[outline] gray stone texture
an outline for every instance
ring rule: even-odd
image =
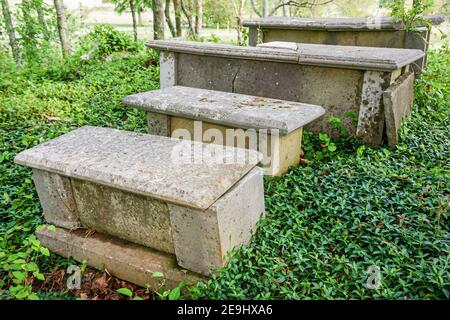
[[[331,115],[342,119],[345,126],[351,134],[357,134],[367,145],[376,146],[381,144],[384,133],[383,93],[396,78],[409,69],[411,65],[424,57],[423,51],[401,49],[360,47],[354,46],[336,46],[279,42],[269,43],[250,49],[227,45],[220,45],[182,41],[151,41],[147,44],[153,48],[176,53],[176,85],[197,88],[236,93],[320,105],[326,110],[326,115],[306,126],[307,130],[315,132],[325,132],[334,137],[339,134],[337,130],[331,127],[328,120]],[[356,125],[348,114],[352,114],[362,121]],[[374,79],[375,75],[381,79]]]
[[[407,73],[400,78],[390,87],[383,93],[383,100],[385,112],[386,126],[386,130],[388,145],[392,147],[396,145],[398,141],[398,132],[403,121],[411,113],[413,102],[414,80],[415,78],[414,73]]]
[[[166,115],[158,113],[148,112],[147,115],[147,123],[148,133],[154,135],[170,137],[170,119],[171,118]]]
[[[209,122],[232,127],[248,129],[277,129],[282,134],[287,134],[309,123],[323,115],[325,111],[322,107],[318,106],[283,100],[279,100],[225,92],[178,86],[127,96],[122,100],[125,105],[142,109],[146,111],[171,115],[196,120]]]
[[[280,62],[309,65],[332,66],[355,69],[366,70],[395,70],[422,58],[424,54],[421,50],[380,48],[373,50],[373,48],[349,46],[343,46],[339,47],[320,44],[297,43],[297,50],[286,49],[284,43],[281,47],[276,43],[254,47],[245,47],[221,44],[202,43],[190,41],[156,40],[147,42],[147,46],[164,51],[193,54],[203,56],[211,56],[260,61]]]
[[[420,50],[411,50],[388,48],[377,48],[375,51],[373,47],[361,46],[355,46],[314,44],[296,43],[299,57],[298,64],[346,68],[364,70],[371,70],[384,71],[395,70],[414,62],[423,57],[424,53]],[[287,49],[287,46],[292,46],[292,42],[275,41],[258,45],[258,47]]]
[[[206,144],[135,133],[106,128],[83,127],[18,154],[14,161],[32,167],[35,172],[35,182],[45,209],[47,222],[62,226],[87,228],[102,233],[171,254],[175,253],[182,266],[199,273],[207,274],[216,268],[223,266],[226,260],[225,254],[231,247],[247,243],[256,227],[260,215],[264,213],[264,196],[261,169],[255,167],[262,157],[255,151]],[[57,253],[80,260],[90,258],[94,266],[106,261],[120,272],[118,276],[139,283],[142,279],[134,279],[142,273],[140,264],[131,266],[122,264],[126,261],[126,256],[113,254],[112,248],[117,247],[117,243],[89,242],[83,242],[75,236],[71,238],[64,233],[52,238],[46,233],[38,233],[49,242],[49,247]],[[195,146],[194,155],[215,149],[217,158],[201,158],[202,162],[181,164],[173,161],[172,148],[179,146]],[[196,258],[200,253],[202,260],[198,262]],[[99,247],[91,250],[90,244]],[[229,161],[237,156],[237,162]],[[154,255],[148,259],[160,259]],[[213,160],[221,160],[224,162],[209,162]],[[129,254],[134,260],[134,253]]]
[[[55,232],[45,229],[37,232],[37,236],[43,246],[47,247],[53,252],[68,258],[71,257],[77,261],[81,262],[87,260],[89,266],[96,268],[102,271],[106,270],[109,274],[144,287],[149,285],[152,290],[158,290],[163,280],[167,288],[173,288],[179,285],[180,281],[190,281],[197,282],[204,277],[190,272],[186,273],[180,270],[173,255],[163,253],[135,244],[96,232],[94,233],[83,230],[70,231],[62,228],[57,228]],[[152,277],[154,272],[163,272],[164,278],[158,278]]]
[[[427,26],[420,22],[413,31],[406,31],[405,25],[401,21],[397,21],[390,17],[352,18],[311,18],[289,17],[271,17],[248,20],[244,20],[244,26],[249,27],[249,46],[255,46],[259,40],[263,43],[275,41],[286,41],[302,43],[353,46],[417,49],[427,52],[431,26],[440,24],[445,21],[445,17],[441,15],[430,15],[423,18],[431,25]],[[421,71],[426,62],[426,56],[415,61],[413,67],[416,72]]]
[[[70,179],[67,177],[37,169],[33,169],[33,178],[42,207],[45,220],[49,223],[69,229],[75,229],[79,227],[80,223],[76,204],[74,199],[72,187]]]
[[[265,213],[263,182],[261,168],[254,168],[225,195],[204,212],[200,212],[194,209],[170,205],[170,215],[174,230],[175,248],[178,264],[188,269],[207,275],[213,270],[224,266],[227,260],[227,253],[233,248],[249,242],[252,235],[255,231],[259,217]]]
[[[261,160],[261,155],[256,151],[215,145],[132,132],[86,126],[18,154],[15,159],[16,163],[70,177],[92,182],[162,200],[203,210],[208,208]],[[207,157],[200,158],[198,163],[179,163],[173,153],[181,148],[192,150],[198,155],[216,154],[220,159],[209,162]],[[194,152],[188,156],[194,157]],[[232,161],[235,157],[239,161]]]
[[[177,81],[178,85],[251,95],[283,100],[295,101],[322,106],[326,111],[325,115],[304,128],[314,132],[326,132],[332,135],[337,134],[326,119],[332,115],[343,118],[349,131],[355,133],[355,127],[350,120],[344,117],[345,112],[353,112],[358,115],[359,110],[363,72],[358,70],[332,68],[303,65],[294,65],[275,62],[266,62],[184,54],[179,54],[178,64],[178,74]]]
[[[160,88],[164,88],[176,85],[176,53],[172,52],[166,52],[162,51],[160,54]]]
[[[380,17],[356,18],[332,18],[334,17],[318,18],[288,17],[268,17],[248,20],[244,20],[243,25],[247,27],[251,27],[288,29],[311,30],[336,30],[345,31],[368,30],[404,30],[405,28],[404,24],[400,21],[396,21],[393,17],[382,16]],[[445,21],[445,17],[441,15],[426,15],[423,18],[433,25],[438,25]]]
[[[77,179],[73,179],[73,188],[75,197],[82,226],[110,235],[152,248],[169,253],[174,253],[174,250],[168,205],[162,201],[97,184]]]
[[[374,147],[377,146],[383,137],[384,127],[384,115],[382,98],[383,96],[383,92],[390,84],[391,75],[392,74],[372,71],[367,71],[364,75],[361,100],[357,130],[357,135],[364,143]]]

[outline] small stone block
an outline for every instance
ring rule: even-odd
[[[173,255],[166,254],[132,243],[99,233],[89,234],[84,230],[70,231],[63,228],[56,228],[56,232],[45,229],[36,232],[37,237],[41,242],[41,244],[57,254],[68,258],[71,257],[77,261],[81,262],[86,259],[89,266],[107,272],[112,275],[122,279],[144,287],[148,284],[154,290],[158,289],[160,284],[161,278],[152,277],[153,272],[161,272],[164,276],[165,283],[168,288],[176,287],[182,281],[189,281],[196,282],[202,279],[202,276],[190,272],[186,273],[179,268]]]
[[[392,147],[396,145],[398,141],[398,131],[405,118],[410,115],[412,108],[414,97],[414,82],[415,78],[414,73],[408,73],[399,78],[393,85],[383,92],[383,101],[385,110],[386,132],[389,146]]]
[[[47,223],[63,227],[69,229],[76,229],[81,226],[71,184],[70,178],[38,169],[33,169],[33,178],[43,211],[44,216]]]
[[[178,264],[183,267],[207,275],[213,270],[225,266],[227,253],[233,248],[249,242],[252,235],[255,232],[258,220],[265,211],[263,181],[259,168],[255,168],[205,212],[189,208],[170,205],[171,220],[173,224],[175,248]]]

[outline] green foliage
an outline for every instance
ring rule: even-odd
[[[411,8],[405,8],[405,0],[385,0],[380,4],[387,8],[392,9],[390,15],[398,20],[403,22],[405,26],[406,30],[411,31],[415,30],[418,24],[423,25],[427,25],[431,26],[427,20],[423,18],[423,14],[434,4],[434,0],[414,0]]]
[[[340,298],[449,299],[449,217],[450,169],[448,163],[450,145],[448,96],[449,90],[450,55],[448,51],[430,52],[427,74],[418,79],[414,114],[401,131],[401,141],[395,149],[382,148],[375,150],[359,145],[348,136],[342,125],[345,119],[331,118],[330,123],[342,137],[334,142],[328,135],[304,134],[304,147],[308,164],[291,170],[281,178],[265,179],[265,194],[267,213],[250,245],[235,251],[229,264],[209,280],[194,287],[188,282],[181,282],[178,287],[167,291],[162,284],[157,294],[160,299],[202,298],[323,299]],[[17,153],[84,125],[105,126],[128,130],[146,132],[145,114],[138,110],[125,108],[120,101],[125,95],[158,88],[159,71],[155,53],[135,49],[120,33],[100,27],[100,31],[90,35],[92,42],[104,43],[89,61],[78,59],[95,46],[83,46],[67,61],[55,60],[52,64],[18,69],[5,53],[0,52],[0,198],[0,298],[59,298],[57,294],[34,292],[33,287],[49,269],[63,265],[65,259],[48,254],[32,234],[43,221],[39,201],[31,179],[31,170],[14,164],[13,159]],[[381,288],[372,290],[366,287],[367,270],[370,265],[379,265],[383,276]],[[137,300],[128,291],[119,289],[121,294]],[[121,54],[124,50],[133,54]]]
[[[40,297],[47,298],[51,296],[31,291],[32,285],[42,280],[42,274],[50,268],[58,267],[54,259],[66,260],[52,255],[52,265],[47,260],[48,249],[42,248],[33,234],[36,228],[43,223],[42,212],[36,192],[31,179],[31,170],[13,163],[13,159],[18,152],[68,132],[80,126],[87,125],[106,126],[135,131],[146,131],[144,112],[125,108],[120,101],[125,95],[157,88],[159,73],[153,52],[142,52],[134,56],[122,56],[115,59],[88,62],[75,59],[65,62],[57,60],[50,66],[17,69],[10,59],[0,53],[0,119],[0,297],[32,298]],[[69,70],[65,78],[61,80],[61,74],[53,72],[57,69]],[[73,73],[78,75],[72,77],[68,75]]]
[[[8,277],[2,278],[6,280],[0,281],[0,288],[4,286],[9,285],[7,292],[1,294],[7,298],[38,300],[38,295],[32,289],[32,285],[34,281],[43,281],[45,278],[37,263],[40,255],[49,256],[49,250],[41,245],[40,241],[36,239],[35,235],[29,235],[19,243],[14,240],[18,233],[28,233],[30,228],[18,225],[14,225],[4,231],[0,237],[0,268],[4,274],[8,274]],[[4,200],[11,201],[6,192],[3,196]]]
[[[236,25],[236,19],[234,9],[232,2],[236,0],[229,1],[205,0],[203,0],[203,21],[208,27],[213,28],[217,27],[217,24],[221,28],[225,28],[229,26],[232,28]]]
[[[52,44],[59,41],[57,33],[56,20],[56,14],[53,5],[46,4],[43,0],[31,0],[27,1],[23,1],[18,4],[18,9],[15,13],[16,23],[15,31],[17,31],[22,57],[28,64],[41,64],[50,61],[47,56],[48,52],[53,50]]]
[[[267,213],[251,243],[234,252],[228,265],[209,280],[198,285],[196,295],[213,299],[449,299],[450,277],[449,267],[450,257],[449,209],[450,205],[450,169],[449,165],[450,135],[448,125],[450,116],[449,95],[450,52],[446,51],[430,52],[427,72],[419,79],[416,88],[415,108],[411,119],[402,127],[400,144],[393,150],[382,147],[376,150],[356,145],[352,150],[339,147],[340,143],[336,141],[337,149],[328,157],[317,157],[318,152],[324,153],[324,143],[330,145],[327,136],[306,140],[308,165],[295,168],[280,178],[265,179],[265,196]],[[371,289],[367,288],[368,268],[373,265],[381,267],[381,288]]]
[[[159,288],[155,292],[158,298],[162,300],[178,300],[186,298],[195,299],[199,297],[198,291],[197,289],[192,281],[180,281],[177,286],[171,289],[166,289],[165,287],[166,283],[164,278],[164,274],[160,272],[153,272],[152,277],[159,280]],[[181,270],[186,273],[188,270]]]
[[[123,13],[128,10],[130,9],[130,0],[113,0],[110,2],[114,3],[115,7],[115,11],[119,13]],[[134,0],[134,5],[136,12],[141,12],[145,11],[146,8],[152,8],[152,0]]]
[[[91,31],[85,39],[80,42],[84,44],[84,50],[90,47],[90,53],[88,58],[104,58],[116,52],[120,52],[137,53],[143,49],[143,44],[140,42],[136,42],[126,34],[117,30],[110,26],[105,24],[101,24],[96,26],[95,26],[93,31]]]

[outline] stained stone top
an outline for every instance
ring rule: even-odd
[[[354,18],[313,18],[291,17],[270,17],[247,20],[243,20],[243,25],[247,27],[259,27],[269,29],[286,29],[309,30],[345,31],[355,31],[360,30],[364,31],[391,30],[402,30],[406,28],[403,23],[392,18],[393,17],[382,17]],[[426,21],[433,25],[439,25],[445,21],[445,17],[441,15],[430,15],[422,17]],[[418,28],[423,25],[418,24]]]
[[[245,59],[267,61],[275,61],[292,63],[296,63],[297,59],[297,53],[287,50],[282,50],[270,48],[262,48],[248,47],[232,45],[201,42],[181,40],[149,40],[146,45],[151,48],[162,50],[200,55],[205,55],[223,57],[227,57]]]
[[[159,90],[155,90],[128,96],[123,99],[123,103],[130,107],[134,107],[148,111],[214,123],[237,128],[270,129],[278,129],[280,134],[286,134],[313,121],[324,114],[325,110],[320,106],[295,102],[217,91],[179,86],[175,86]]]
[[[15,163],[27,166],[132,192],[169,202],[204,210],[208,208],[256,165],[261,155],[255,151],[190,141],[106,128],[86,126],[17,154]],[[192,158],[190,152],[192,148],[197,156],[202,153],[206,156],[215,153],[216,159],[200,159],[194,164],[175,160],[175,155],[180,149],[187,150],[188,159]],[[233,161],[236,158],[243,161]]]
[[[279,48],[285,50],[297,51],[299,56],[298,64],[327,66],[334,67],[339,66],[347,68],[370,70],[395,70],[416,61],[425,55],[423,51],[414,49],[382,48],[355,46],[347,46],[331,45],[296,43],[279,41],[275,41],[257,45],[258,47],[269,48]]]
[[[153,40],[146,43],[149,47],[167,51],[178,52],[200,55],[242,59],[281,62],[299,64],[325,66],[366,70],[375,70],[386,71],[398,69],[423,57],[424,53],[420,50],[408,49],[380,48],[352,46],[338,46],[334,45],[314,44],[277,42],[271,42],[259,45],[256,47],[244,47],[232,45],[207,43],[189,41],[167,40]]]

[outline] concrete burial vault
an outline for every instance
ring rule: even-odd
[[[208,274],[214,269],[224,266],[229,250],[249,241],[260,217],[265,211],[261,168],[255,166],[261,159],[260,152],[159,136],[86,126],[20,153],[15,158],[16,163],[33,168],[33,177],[47,223],[57,225],[56,233],[46,229],[38,232],[38,237],[44,246],[63,256],[71,256],[80,261],[86,259],[90,265],[140,285],[156,284],[151,275],[154,271],[163,272],[169,284],[175,284],[180,280],[195,279]],[[185,275],[178,266],[194,272]],[[93,234],[82,229],[95,230]]]
[[[410,105],[401,104],[412,101],[414,74],[411,70],[410,65],[424,56],[424,52],[420,50],[362,47],[276,42],[268,43],[255,47],[244,47],[229,45],[170,40],[172,41],[150,41],[147,46],[160,50],[160,76],[161,88],[179,86],[228,92],[322,106],[327,114],[304,127],[312,132],[325,132],[333,136],[337,135],[337,130],[330,125],[329,116],[339,117],[351,134],[355,134],[365,143],[372,146],[379,146],[386,135],[386,125],[398,123],[392,119],[393,115],[403,116],[408,114],[403,110],[410,110]],[[167,131],[167,116],[160,113],[150,113],[149,117],[154,134],[160,127],[163,133]],[[396,128],[392,127],[389,132],[395,132],[387,138],[397,134]],[[392,108],[395,112],[385,112],[385,108]],[[400,99],[393,97],[400,94],[404,98]],[[394,145],[396,139],[387,141]],[[387,90],[394,95],[384,94]],[[398,91],[393,91],[394,86]]]
[[[338,45],[376,47],[418,49],[426,52],[429,46],[431,26],[440,24],[445,21],[445,17],[440,15],[423,16],[423,21],[416,24],[414,28],[408,30],[404,23],[389,17],[349,18],[312,18],[290,17],[270,17],[248,20],[244,20],[243,25],[249,28],[249,45],[254,46],[261,42],[284,41],[303,43]],[[425,64],[425,56],[414,63],[414,70],[421,70]]]
[[[299,164],[301,151],[302,127],[323,115],[325,110],[319,106],[287,101],[209,90],[179,86],[175,86],[125,97],[123,101],[125,105],[142,109],[149,112],[148,121],[150,133],[199,141],[259,150],[264,156],[262,163],[265,175],[280,175],[286,172],[290,166],[295,166]],[[158,122],[153,121],[158,118]]]

